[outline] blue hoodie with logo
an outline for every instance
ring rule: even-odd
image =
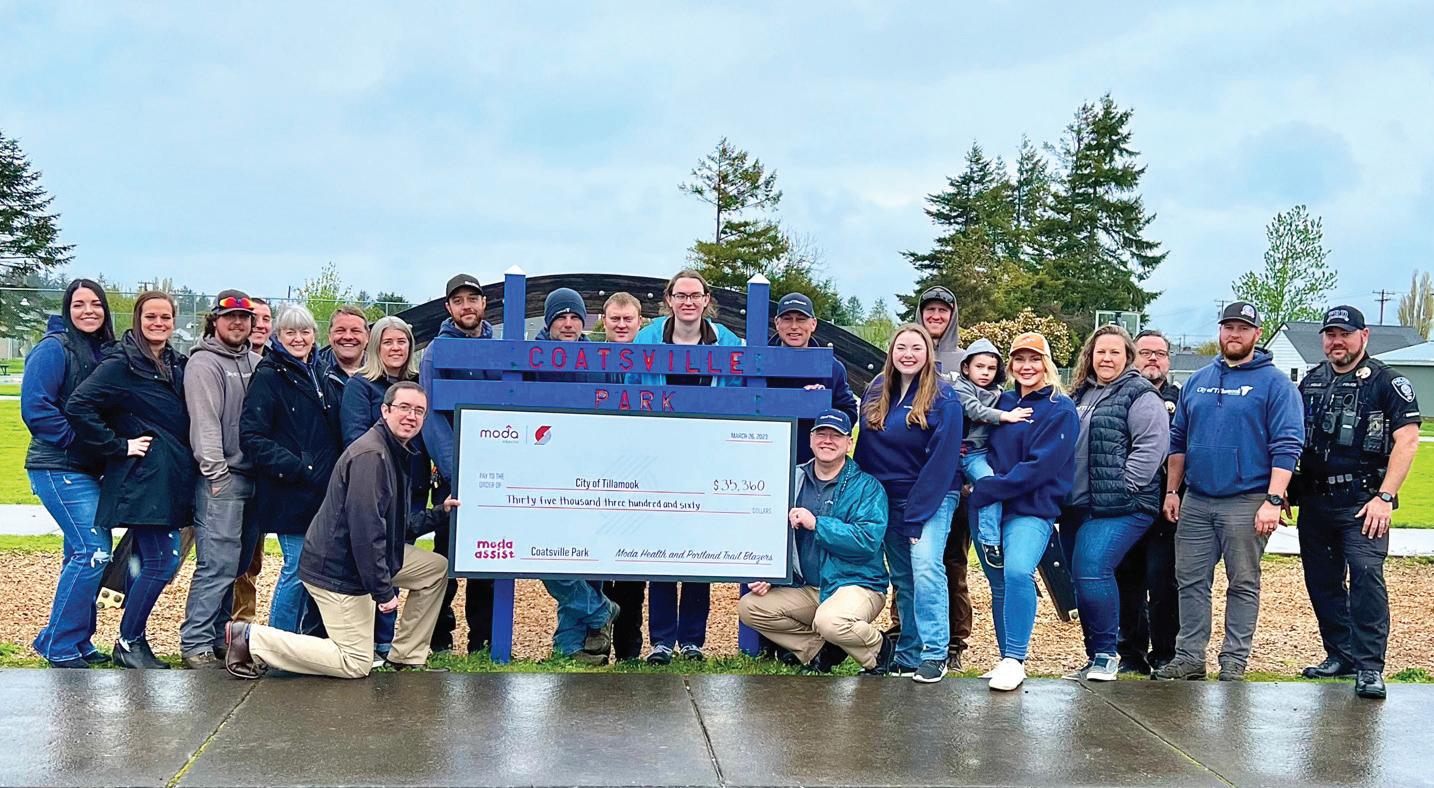
[[[974,482],[968,505],[973,510],[1001,501],[1004,514],[1036,517],[1052,521],[1060,515],[1062,503],[1074,483],[1074,458],[1080,430],[1080,419],[1071,399],[1048,386],[1023,396],[1018,390],[1004,391],[996,406],[1000,411],[1028,406],[1033,412],[1030,421],[1006,424],[990,432],[987,445],[988,459],[994,474]]]
[[[1271,353],[1258,349],[1251,361],[1232,368],[1223,357],[1192,375],[1182,390],[1171,429],[1171,454],[1185,454],[1185,481],[1189,488],[1203,496],[1219,498],[1267,491],[1272,467],[1293,471],[1305,441],[1302,405],[1297,387],[1274,366]]]

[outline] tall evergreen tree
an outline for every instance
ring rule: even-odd
[[[1037,284],[1037,305],[1058,312],[1079,335],[1091,329],[1096,309],[1142,310],[1158,295],[1139,286],[1169,254],[1144,235],[1155,215],[1146,211],[1138,187],[1146,168],[1136,162],[1139,154],[1131,147],[1130,110],[1120,109],[1107,93],[1097,104],[1082,104],[1054,151],[1062,171],[1053,188],[1050,217],[1043,223],[1042,242],[1053,256],[1043,281]]]
[[[17,142],[0,132],[0,287],[42,287],[53,285],[50,276],[73,259],[73,245],[59,243],[58,215],[50,210],[53,200],[40,183],[41,173],[33,168]],[[3,289],[0,293],[0,336],[37,338],[44,329],[45,316],[59,301],[44,294]]]
[[[905,315],[914,317],[920,293],[932,285],[941,284],[951,288],[957,294],[963,321],[995,319],[1004,316],[1022,296],[1024,277],[1008,254],[1015,248],[1013,217],[1012,187],[1003,160],[988,158],[979,144],[973,142],[965,157],[965,169],[957,176],[948,179],[945,191],[927,196],[926,215],[943,231],[929,252],[905,251],[903,255],[919,273],[914,292],[900,297]]]
[[[714,223],[712,240],[698,239],[689,251],[689,258],[711,285],[743,290],[751,276],[760,273],[770,281],[775,296],[796,290],[812,298],[819,319],[832,319],[841,300],[830,280],[821,275],[821,252],[809,238],[792,238],[771,216],[778,208],[783,193],[776,187],[776,172],[768,172],[761,162],[723,137],[713,152],[704,157],[691,173],[692,179],[678,188],[713,207]]]
[[[1007,255],[1018,261],[1022,268],[1028,271],[1036,270],[1047,258],[1047,252],[1040,240],[1044,222],[1049,218],[1052,186],[1047,160],[1025,135],[1023,134],[1017,158],[1015,178],[1011,188],[1011,228],[1012,246]]]

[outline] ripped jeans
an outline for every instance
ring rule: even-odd
[[[96,630],[96,598],[113,550],[110,530],[96,527],[95,520],[99,496],[99,483],[96,478],[84,473],[56,470],[27,470],[33,491],[62,530],[64,553],[58,582],[47,625],[41,630],[33,642],[33,647],[38,654],[52,662],[76,659],[97,651],[91,640]]]

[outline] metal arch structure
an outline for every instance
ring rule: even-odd
[[[570,288],[581,294],[590,315],[599,315],[606,299],[615,292],[628,292],[640,302],[643,316],[649,318],[659,316],[666,279],[634,275],[575,273],[528,277],[524,316],[542,316],[545,297],[560,286]],[[859,397],[873,377],[880,372],[885,353],[854,334],[826,321],[819,321],[814,337],[818,343],[833,348],[835,357],[845,365],[852,388]],[[443,298],[438,298],[397,314],[412,326],[417,344],[422,347],[435,337],[441,323],[447,317]],[[747,297],[745,292],[723,288],[713,288],[718,314],[716,320],[745,339]],[[504,314],[504,282],[498,281],[484,287],[487,318],[497,326],[503,321],[494,317]],[[776,301],[770,301],[768,314],[775,314]],[[768,337],[763,337],[757,344],[765,344]]]

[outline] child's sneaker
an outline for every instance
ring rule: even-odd
[[[986,564],[993,569],[1000,569],[1004,566],[1002,550],[999,544],[981,544],[982,555]]]

